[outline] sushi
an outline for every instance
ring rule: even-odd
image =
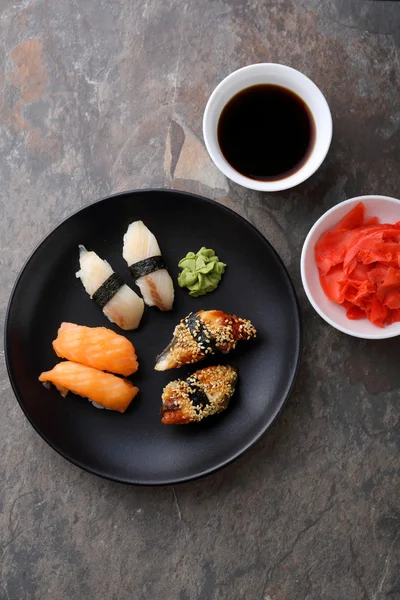
[[[234,392],[238,377],[238,370],[230,366],[212,366],[197,371],[185,380],[179,380],[171,382],[164,388],[162,396],[162,424],[184,424],[201,421],[205,418],[223,411],[227,407]]]
[[[206,311],[202,310],[195,313],[191,313],[176,326],[171,342],[157,358],[155,370],[162,371],[180,367],[185,364],[190,364],[198,362],[218,352],[227,353],[235,349],[238,341],[243,340],[248,340],[256,336],[256,330],[250,321],[218,310],[212,310]]]
[[[128,339],[104,327],[87,327],[65,322],[59,328],[57,337],[53,342],[53,347],[58,357],[63,358],[98,369],[122,375],[128,376],[137,371],[138,364],[134,346]]]
[[[139,390],[129,381],[91,367],[68,361],[57,363],[57,365],[51,370],[43,373],[39,376],[39,381],[45,384],[50,383],[54,384],[64,398],[69,391],[87,398],[94,403],[97,408],[105,408],[123,413],[128,407]]]
[[[139,325],[144,309],[144,301],[131,288],[127,286],[117,273],[115,273],[107,261],[101,259],[95,252],[86,250],[84,246],[79,246],[80,254],[79,258],[80,266],[80,270],[76,273],[76,277],[81,279],[83,285],[86,291],[98,304],[107,318],[112,322],[117,324],[121,329],[128,330],[136,329]]]
[[[123,256],[129,267],[133,278],[140,289],[145,303],[149,306],[156,306],[163,311],[167,311],[172,309],[174,298],[174,289],[172,280],[163,261],[158,243],[155,237],[144,224],[142,221],[135,221],[129,225],[128,229],[123,238]]]

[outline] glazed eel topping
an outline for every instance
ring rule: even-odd
[[[197,371],[185,380],[179,380],[171,382],[165,387],[162,396],[163,403],[161,408],[162,420],[163,424],[186,424],[192,422],[198,422],[209,416],[216,414],[226,409],[234,392],[238,376],[237,369],[230,366],[212,366]]]
[[[168,346],[157,358],[155,369],[161,371],[180,367],[185,364],[192,364],[218,352],[227,353],[234,350],[239,340],[248,340],[256,336],[256,330],[250,321],[218,310],[202,311],[191,313],[179,322],[174,331],[173,338]]]

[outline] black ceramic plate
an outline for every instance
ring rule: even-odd
[[[265,432],[281,409],[292,387],[298,366],[301,342],[299,309],[290,279],[278,255],[258,231],[234,212],[212,201],[186,193],[166,190],[145,190],[114,195],[84,208],[70,217],[49,234],[34,252],[21,272],[12,294],[7,315],[5,340],[8,371],[15,394],[26,416],[37,431],[55,450],[75,464],[95,474],[123,482],[141,484],[165,484],[185,481],[210,473],[226,465],[249,449]],[[126,333],[136,348],[140,363],[139,371],[132,378],[141,390],[125,414],[96,409],[86,400],[69,393],[64,400],[55,389],[47,390],[38,381],[38,375],[58,362],[51,345],[61,321],[70,321],[81,325],[110,327],[119,333],[124,333],[109,322],[85,292],[75,273],[78,269],[78,243],[94,250],[130,282],[130,275],[121,253],[123,236],[129,223],[142,219],[157,238],[174,282],[178,274],[177,262],[189,251],[196,251],[203,245],[213,248],[228,267],[218,290],[196,300],[175,285],[176,294],[173,311],[165,313],[147,306],[139,330]],[[168,426],[161,424],[159,412],[163,387],[170,381],[206,364],[161,373],[153,370],[156,355],[169,343],[175,325],[184,315],[200,309],[220,309],[252,320],[258,331],[257,340],[244,343],[232,354],[221,357],[217,362],[239,367],[240,383],[228,409],[223,413],[196,425]]]

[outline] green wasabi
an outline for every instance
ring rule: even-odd
[[[223,273],[225,272],[226,264],[220,261],[213,250],[202,247],[197,253],[189,252],[184,258],[179,261],[178,265],[182,270],[178,277],[178,283],[180,287],[189,289],[190,295],[196,297],[201,296],[216,289],[220,282]]]

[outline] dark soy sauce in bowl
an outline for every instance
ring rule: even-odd
[[[217,134],[220,148],[225,159],[237,172],[251,179],[262,181],[275,181],[283,179],[297,172],[307,161],[313,149],[315,141],[315,123],[309,107],[297,94],[286,88],[271,84],[261,84],[246,88],[233,96],[223,109],[219,118]]]

